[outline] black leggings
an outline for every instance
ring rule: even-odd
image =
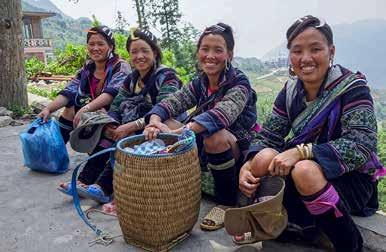
[[[373,182],[371,176],[355,171],[345,174],[335,179],[329,181],[337,191],[342,202],[350,214],[361,216],[369,216],[375,213],[378,208],[378,199],[377,182]],[[286,186],[284,194],[283,203],[287,210],[288,214],[288,221],[301,227],[309,227],[314,225],[314,216],[309,213],[300,197],[300,195],[297,191],[291,176],[286,176]]]

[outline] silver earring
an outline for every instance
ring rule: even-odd
[[[230,68],[230,63],[228,59],[226,59],[225,62],[225,69],[227,72]]]
[[[329,65],[330,69],[333,65],[333,58],[330,58]]]
[[[289,70],[289,75],[291,76],[295,76],[296,75],[294,71],[293,67],[290,63],[289,68],[288,72]]]

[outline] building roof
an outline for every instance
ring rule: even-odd
[[[51,17],[56,15],[56,13],[52,12],[46,12],[30,11],[24,11],[22,13],[24,18],[25,17],[37,17],[46,18]]]

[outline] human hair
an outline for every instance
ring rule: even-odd
[[[115,55],[115,40],[113,36],[112,30],[106,26],[98,26],[90,28],[87,33],[87,38],[86,42],[88,43],[91,36],[97,34],[101,34],[102,36],[108,44],[108,45],[112,47],[112,51]]]
[[[214,34],[219,35],[223,37],[226,43],[227,50],[231,52],[231,57],[233,57],[233,53],[235,44],[232,28],[228,25],[223,23],[217,23],[217,24],[207,27],[200,36],[197,45],[197,51],[198,51],[201,45],[201,43],[204,37],[210,34]]]
[[[327,41],[329,46],[333,45],[333,33],[331,27],[323,20],[311,15],[308,15],[303,17],[296,20],[289,28],[286,33],[287,43],[287,48],[290,49],[292,41],[301,33],[305,30],[310,27],[312,27],[320,31],[325,37]]]
[[[131,29],[131,33],[127,40],[126,44],[126,48],[129,53],[130,53],[130,47],[132,42],[137,40],[140,39],[144,40],[152,49],[155,52],[156,62],[157,67],[161,64],[162,60],[162,52],[158,44],[157,39],[150,31],[137,28],[132,30]]]

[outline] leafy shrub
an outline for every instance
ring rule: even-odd
[[[13,117],[16,118],[20,117],[26,114],[28,114],[32,112],[32,108],[30,106],[24,107],[22,107],[18,105],[11,105],[9,109],[9,110],[13,112]]]
[[[58,93],[66,86],[65,82],[63,82],[56,85],[50,85],[46,88],[30,85],[27,88],[28,92],[33,94],[48,98],[48,99],[53,100],[57,97]]]
[[[67,44],[64,50],[59,50],[59,49],[55,51],[55,60],[49,62],[45,70],[53,74],[64,75],[75,75],[78,70],[83,66],[87,58],[87,54],[85,45],[81,45]]]
[[[116,46],[115,51],[119,56],[127,61],[129,61],[129,55],[126,49],[126,42],[128,37],[126,35],[119,33],[114,33],[114,37]]]
[[[45,68],[45,66],[43,62],[37,58],[35,57],[30,57],[32,58],[28,58],[25,62],[25,68],[26,74],[28,78],[35,76],[39,73],[43,71]]]
[[[275,93],[271,92],[273,93],[258,93],[257,99],[257,103],[258,123],[261,125],[266,121],[271,114],[274,101],[275,97]]]
[[[378,132],[378,154],[381,161],[384,166],[386,166],[386,128],[380,128]],[[380,209],[386,212],[386,180],[384,177],[383,179],[379,181],[378,188],[378,192],[380,205]]]
[[[188,70],[181,66],[177,66],[177,61],[174,52],[171,50],[164,50],[163,53],[163,64],[167,66],[175,69],[178,75],[184,84],[189,82],[191,78],[191,74],[188,71]]]

